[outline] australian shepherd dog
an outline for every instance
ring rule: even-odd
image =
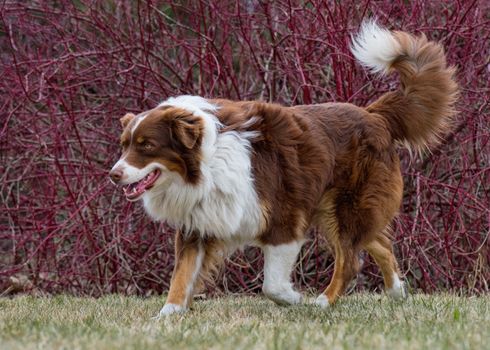
[[[120,138],[122,155],[110,172],[111,181],[121,186],[128,201],[141,200],[148,215],[154,220],[167,222],[176,228],[175,247],[175,265],[168,296],[159,316],[182,312],[188,309],[196,290],[215,272],[224,258],[238,248],[248,245],[260,247],[264,254],[264,294],[278,304],[298,304],[303,296],[292,287],[291,273],[309,227],[314,227],[324,234],[335,256],[335,268],[330,284],[314,301],[319,307],[328,307],[335,303],[359,270],[359,252],[365,249],[374,259],[382,273],[387,294],[394,298],[404,298],[406,292],[392,247],[390,225],[401,205],[403,185],[397,148],[402,145],[418,151],[433,145],[449,128],[457,93],[453,67],[447,66],[442,45],[428,41],[424,35],[414,36],[404,32],[391,32],[372,21],[364,23],[352,42],[352,52],[359,62],[373,72],[384,74],[397,71],[401,84],[397,90],[386,93],[366,108],[346,103],[326,103],[288,107],[259,101],[234,101],[185,95],[167,99],[154,108],[136,115],[128,114],[121,118],[123,131]]]

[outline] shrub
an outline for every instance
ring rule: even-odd
[[[0,293],[27,287],[42,291],[96,295],[115,292],[146,294],[167,289],[173,264],[172,231],[163,224],[149,222],[139,204],[129,204],[107,180],[107,172],[118,157],[119,116],[148,109],[169,96],[187,94],[236,99],[259,99],[289,104],[342,101],[365,105],[398,84],[396,78],[382,79],[368,74],[355,62],[349,51],[350,36],[365,17],[376,16],[386,26],[416,33],[422,32],[445,45],[449,62],[457,66],[461,93],[455,129],[440,147],[410,162],[407,152],[401,151],[405,181],[404,203],[394,227],[397,257],[412,286],[427,291],[444,289],[480,292],[489,290],[490,271],[489,226],[489,115],[490,35],[488,29],[488,4],[481,2],[431,2],[392,0],[277,2],[217,0],[172,2],[148,1],[37,1],[4,2],[1,6],[0,55],[1,59],[0,180],[1,211],[0,220]],[[249,249],[228,261],[224,280],[211,291],[255,292],[260,288],[262,257],[257,250]],[[302,253],[295,277],[297,285],[325,288],[332,271],[332,260],[318,235],[313,234]],[[381,285],[380,273],[366,254],[358,285],[375,289]]]

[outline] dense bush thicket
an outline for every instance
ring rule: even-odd
[[[394,225],[397,256],[411,286],[426,291],[446,289],[480,292],[489,290],[490,270],[489,221],[489,150],[490,8],[486,1],[405,1],[401,0],[293,1],[130,1],[2,1],[0,28],[0,197],[0,295],[23,288],[36,291],[97,295],[114,292],[148,294],[167,289],[173,264],[172,231],[163,224],[149,222],[140,205],[126,202],[118,189],[110,185],[106,174],[118,156],[119,116],[148,109],[169,96],[187,94],[238,99],[259,99],[292,105],[331,101],[349,101],[363,106],[397,85],[396,77],[384,79],[365,73],[349,52],[350,35],[356,31],[363,18],[375,16],[387,27],[425,34],[445,45],[449,62],[457,66],[461,95],[454,130],[439,147],[410,161],[408,152],[401,150],[406,191],[400,216]],[[254,292],[260,290],[262,257],[259,251],[248,248],[228,261],[223,280],[209,291]],[[332,259],[321,238],[313,233],[300,258],[294,280],[302,288],[324,288],[332,272]],[[364,269],[357,281],[357,287],[380,288],[380,274],[370,258],[364,255]]]

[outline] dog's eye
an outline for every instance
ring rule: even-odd
[[[153,144],[149,142],[145,142],[143,145],[144,150],[149,151],[154,149],[154,148]]]

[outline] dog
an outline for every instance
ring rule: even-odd
[[[299,304],[303,296],[292,287],[291,274],[308,228],[315,227],[325,234],[335,256],[335,268],[330,284],[315,300],[315,304],[327,308],[336,301],[359,271],[359,252],[365,249],[374,259],[382,273],[387,294],[394,298],[404,298],[407,294],[392,247],[390,224],[398,212],[402,199],[403,185],[397,148],[401,145],[414,150],[423,150],[435,144],[450,127],[458,92],[454,68],[447,66],[444,51],[440,44],[428,41],[424,35],[416,36],[403,32],[392,32],[369,20],[352,39],[351,51],[361,64],[376,73],[398,72],[401,83],[398,90],[388,92],[366,107],[343,103],[327,103],[287,107],[258,101],[234,101],[186,95],[167,99],[155,108],[137,115],[128,114],[121,118],[123,131],[121,137],[122,155],[110,172],[112,182],[122,186],[127,200],[141,200],[147,213],[155,220],[167,222],[176,228],[175,247],[175,265],[166,302],[158,315],[163,316],[187,311],[197,289],[217,271],[223,258],[244,245],[259,246],[264,252],[264,294],[278,304]]]

